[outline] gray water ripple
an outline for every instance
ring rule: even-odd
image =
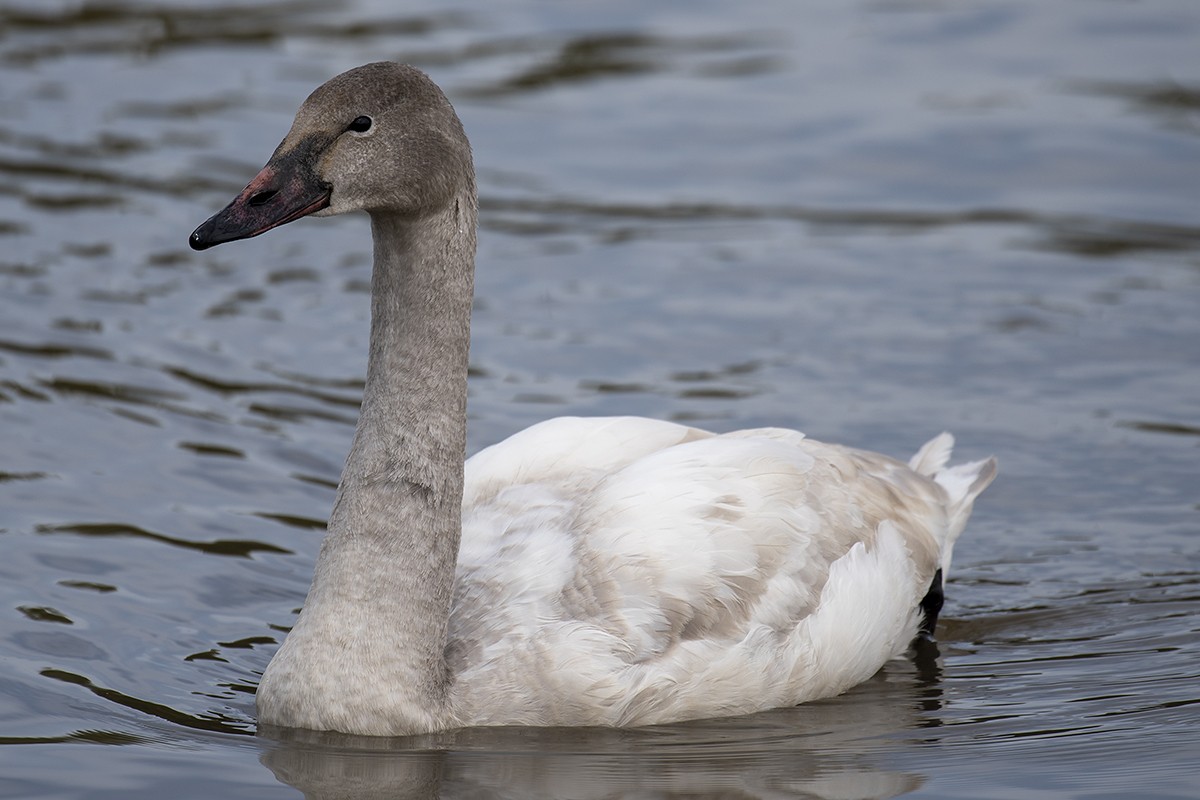
[[[142,529],[125,523],[103,523],[89,522],[81,523],[46,524],[38,526],[37,533],[48,535],[69,534],[88,537],[128,537],[156,542],[180,548],[196,550],[207,554],[248,558],[257,553],[289,553],[286,549],[262,542],[222,539],[204,542],[193,541]]]
[[[587,796],[954,797],[1192,796],[1197,738],[1197,398],[1200,387],[1196,198],[1199,21],[1189,0],[1009,5],[905,3],[592,4],[323,2],[0,2],[0,662],[0,792],[19,797],[296,797],[301,786],[314,795],[489,797]],[[246,183],[285,133],[296,106],[319,81],[354,64],[388,57],[423,64],[446,89],[472,135],[483,198],[469,404],[471,453],[549,415],[638,413],[724,429],[773,424],[903,457],[944,427],[956,432],[961,459],[999,455],[1002,467],[957,548],[938,639],[839,699],[747,718],[635,731],[502,729],[373,742],[255,730],[252,693],[264,666],[301,606],[349,442],[365,370],[370,254],[365,220],[307,221],[215,254],[190,252],[186,235]]]

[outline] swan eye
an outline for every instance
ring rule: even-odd
[[[348,125],[347,130],[356,133],[365,133],[372,127],[373,121],[371,117],[363,115],[356,118]]]

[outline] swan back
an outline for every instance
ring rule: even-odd
[[[755,429],[719,435],[684,426],[635,418],[562,418],[542,423],[480,453],[467,463],[463,544],[458,566],[448,654],[458,712],[468,724],[635,725],[755,711],[835,694],[866,678],[909,644],[922,620],[919,603],[941,565],[955,503],[939,482],[885,456],[816,442],[785,429]]]

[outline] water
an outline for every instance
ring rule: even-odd
[[[1191,0],[1100,2],[525,3],[249,2],[0,2],[0,798],[531,797],[1200,797],[1200,312],[1200,7]],[[937,653],[896,663],[842,698],[751,717],[635,731],[478,730],[402,742],[255,732],[252,690],[302,599],[352,428],[365,359],[369,243],[365,219],[307,220],[251,242],[194,255],[186,235],[244,184],[270,154],[308,90],[344,68],[389,57],[427,68],[456,104],[475,145],[483,202],[470,405],[472,451],[555,414],[645,413],[722,430],[773,423],[904,457],[943,426],[957,433],[961,459],[997,454],[1002,467],[959,546]]]

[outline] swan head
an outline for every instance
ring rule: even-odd
[[[443,208],[474,186],[470,148],[460,121],[444,94],[429,77],[414,67],[388,62],[377,62],[346,71],[317,88],[300,107],[290,131],[265,166],[229,205],[198,227],[188,240],[193,249],[201,250],[226,242],[252,237],[305,216],[324,216],[362,210],[374,214],[390,214],[414,218]]]

